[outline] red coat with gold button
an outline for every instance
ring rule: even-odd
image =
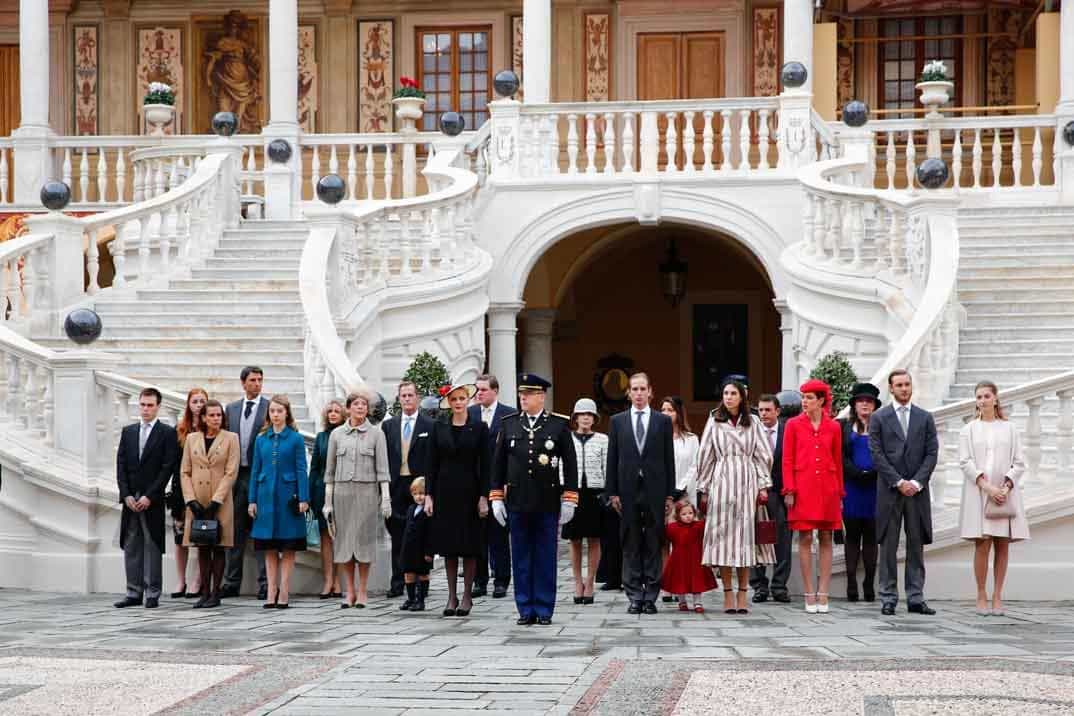
[[[804,413],[787,421],[784,431],[782,461],[783,495],[791,494],[795,495],[795,503],[788,511],[789,529],[802,531],[816,529],[829,530],[842,529],[842,498],[844,494],[842,467],[842,436],[839,424],[828,416],[822,418],[819,427],[815,431],[808,416]]]

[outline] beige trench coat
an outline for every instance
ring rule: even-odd
[[[222,430],[215,438],[210,451],[206,454],[204,436],[201,432],[189,435],[186,440],[181,465],[181,483],[185,503],[195,500],[207,508],[212,501],[219,502],[221,506],[217,511],[216,517],[220,524],[220,547],[232,547],[234,543],[234,531],[232,487],[236,479],[240,460],[240,442],[237,434]],[[187,507],[186,514],[183,546],[191,546],[189,537],[193,514]]]

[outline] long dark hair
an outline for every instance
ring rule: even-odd
[[[739,392],[741,398],[738,415],[738,425],[745,427],[749,427],[751,423],[751,412],[747,400],[747,390],[745,385],[738,381],[728,381],[723,387],[732,386]],[[712,414],[713,418],[718,422],[730,422],[732,417],[722,400],[722,391],[721,394],[721,402]]]
[[[689,422],[684,406],[684,402],[680,396],[673,395],[662,398],[660,405],[662,410],[664,404],[667,403],[671,405],[676,415],[676,425],[680,435],[688,435],[693,434]]]

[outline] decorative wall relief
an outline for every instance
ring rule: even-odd
[[[199,86],[195,98],[195,132],[210,133],[212,116],[219,111],[233,112],[239,120],[239,133],[259,133],[264,122],[264,87],[268,69],[263,64],[264,35],[260,21],[235,9],[221,17],[195,18],[196,35],[195,56],[197,60]]]
[[[392,20],[372,20],[358,22],[359,42],[359,116],[358,129],[360,133],[391,132],[393,127],[392,101],[394,68],[394,29]]]
[[[753,96],[774,96],[779,94],[779,79],[781,46],[780,35],[780,13],[778,7],[753,7]]]
[[[852,18],[839,18],[837,32],[837,107],[842,107],[848,102],[856,98],[854,64],[854,51],[855,23]]]
[[[316,49],[316,25],[301,25],[298,29],[299,36],[298,61],[298,122],[303,131],[309,133],[315,133],[316,117],[319,107],[318,87],[319,77]]]
[[[512,70],[517,76],[520,82],[518,91],[516,93],[515,98],[520,101],[524,99],[522,82],[523,78],[523,20],[522,16],[511,16],[512,34],[511,57],[511,66]]]
[[[1011,33],[1006,36],[990,36],[987,41],[988,70],[987,75],[987,104],[991,106],[1013,105],[1015,101],[1015,52],[1017,48],[1017,35],[1025,19],[1023,11],[1011,8],[990,7],[988,11],[988,33]]]
[[[172,87],[176,98],[175,106],[176,110],[172,123],[163,127],[165,134],[176,134],[182,132],[186,93],[185,89],[182,44],[182,29],[175,27],[153,27],[138,29],[138,63],[136,73],[137,84],[135,101],[139,112],[150,82],[163,82]],[[139,123],[140,133],[148,134],[151,130],[143,116]]]
[[[611,39],[610,32],[610,15],[606,13],[587,13],[584,17],[584,49],[585,71],[584,79],[585,101],[606,101],[610,99],[611,74],[610,67]]]
[[[74,41],[75,115],[75,135],[98,135],[98,28],[94,25],[74,26]]]

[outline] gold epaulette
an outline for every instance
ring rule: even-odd
[[[563,419],[568,421],[569,422],[571,418],[568,416],[563,414],[555,413],[554,412],[549,414]]]

